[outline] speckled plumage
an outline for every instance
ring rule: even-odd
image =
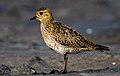
[[[37,19],[41,22],[41,26],[40,27],[43,38],[48,47],[49,47],[54,50],[62,54],[64,54],[64,55],[78,52],[82,50],[109,50],[109,48],[104,46],[99,45],[86,38],[76,31],[74,30],[70,27],[64,24],[54,20],[51,12],[49,8],[41,8],[36,12],[36,16],[33,18],[32,19],[36,18]],[[64,70],[66,69],[65,67]]]
[[[62,51],[59,53],[63,54],[68,53],[72,53],[79,52],[81,50],[95,50],[96,48],[96,44],[95,44],[91,41],[87,39],[71,28],[67,26],[66,25],[56,21],[53,21],[47,25],[42,24],[41,27],[42,27],[41,29],[44,40],[49,47],[53,49],[57,51],[60,50]],[[56,50],[55,47],[59,48],[60,45],[63,49],[58,49]],[[55,44],[53,46],[53,42],[57,44]],[[50,39],[48,38],[51,37]],[[47,35],[44,35],[45,34]]]

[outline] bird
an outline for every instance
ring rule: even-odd
[[[64,56],[64,61],[63,70],[61,70],[61,73],[67,73],[67,68],[68,54],[80,53],[78,52],[82,51],[86,51],[86,50],[90,51],[94,50],[98,50],[102,52],[104,51],[108,51],[110,50],[109,47],[108,47],[94,43],[93,41],[85,37],[81,34],[69,26],[65,24],[55,20],[53,17],[52,12],[49,8],[45,7],[40,8],[36,13],[35,16],[30,19],[31,20],[37,19],[38,20],[42,23],[40,23],[40,27],[39,29],[41,30],[42,36],[44,40],[44,41],[49,48],[59,53]]]

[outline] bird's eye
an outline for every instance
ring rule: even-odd
[[[41,15],[44,13],[42,12],[38,13]]]

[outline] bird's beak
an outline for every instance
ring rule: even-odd
[[[31,18],[29,19],[32,20],[36,19],[36,16],[35,16]]]

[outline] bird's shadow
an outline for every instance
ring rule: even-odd
[[[120,67],[112,68],[106,67],[108,68],[98,69],[90,69],[79,71],[69,71],[66,73],[60,73],[60,71],[58,70],[53,69],[53,70],[47,73],[43,72],[39,73],[36,73],[36,75],[42,75],[40,74],[44,75],[55,74],[65,74],[78,73],[87,73],[85,74],[91,73],[89,74],[94,73],[101,73],[105,72],[103,73],[109,72],[113,74],[114,73],[116,73],[120,71]]]

